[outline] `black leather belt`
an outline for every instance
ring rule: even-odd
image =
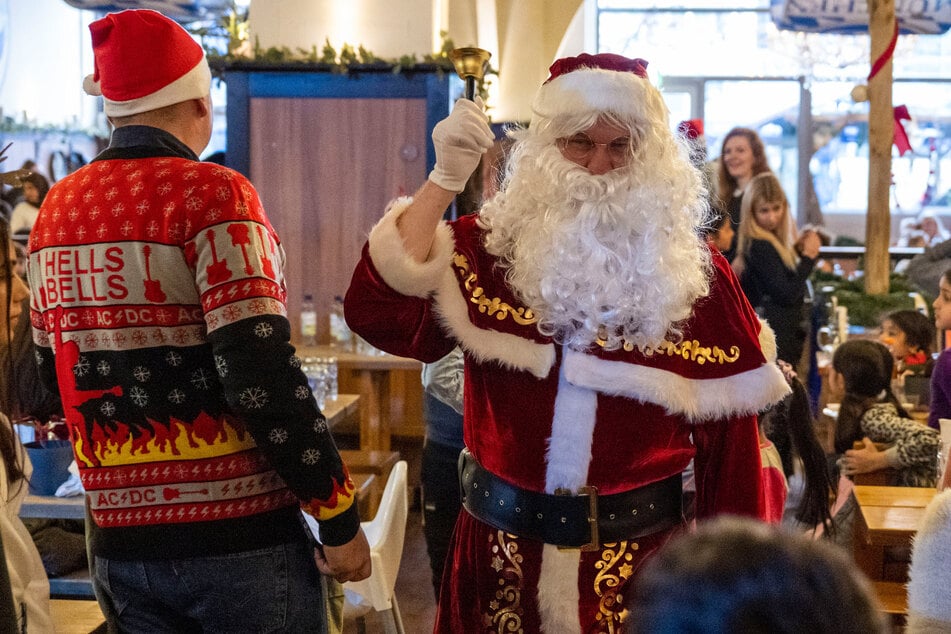
[[[595,550],[604,544],[643,537],[679,524],[683,521],[681,474],[630,491],[608,495],[598,495],[596,487],[586,487],[577,494],[553,495],[526,490],[505,481],[483,468],[466,449],[459,457],[459,468],[464,508],[476,518],[501,530],[523,537],[562,547]]]

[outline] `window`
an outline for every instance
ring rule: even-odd
[[[794,33],[777,29],[771,19],[768,0],[701,1],[653,0],[588,0],[596,18],[598,50],[648,59],[651,78],[666,94],[673,126],[687,118],[703,118],[710,159],[719,156],[722,136],[735,125],[756,128],[766,144],[771,166],[780,176],[794,209],[797,205],[801,151],[799,147],[800,101],[804,95],[811,100],[812,155],[803,156],[823,214],[864,214],[867,208],[868,172],[867,103],[853,103],[851,89],[864,82],[870,67],[869,37]],[[906,105],[913,120],[904,124],[913,150],[901,158],[893,146],[893,183],[891,201],[893,215],[915,215],[929,207],[951,217],[951,66],[941,61],[951,55],[951,34],[900,36],[893,60],[893,105]]]

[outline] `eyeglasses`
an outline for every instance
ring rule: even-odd
[[[616,138],[606,143],[597,143],[593,141],[584,133],[579,133],[570,137],[557,139],[557,143],[564,156],[570,160],[578,162],[586,161],[592,157],[597,147],[605,147],[614,165],[619,166],[626,164],[631,158],[633,154],[633,147],[630,137],[626,136]]]

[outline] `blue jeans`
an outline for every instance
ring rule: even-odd
[[[291,543],[256,550],[224,555],[174,560],[124,561],[94,557],[93,582],[97,597],[109,624],[110,632],[149,633],[227,632],[256,633],[326,633],[326,618],[319,573],[313,560],[313,548],[305,543]]]

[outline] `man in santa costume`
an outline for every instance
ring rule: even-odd
[[[371,233],[346,298],[346,317],[353,330],[381,349],[431,363],[459,344],[465,353],[464,451],[460,459],[465,509],[458,519],[443,580],[436,626],[438,632],[615,632],[628,617],[622,605],[633,577],[645,559],[682,527],[681,471],[695,459],[698,519],[723,513],[762,516],[757,413],[789,391],[771,357],[772,333],[758,322],[722,255],[711,253],[697,234],[706,212],[701,177],[670,130],[664,101],[647,78],[645,61],[601,53],[558,60],[534,100],[530,127],[517,132],[503,188],[478,214],[445,224],[441,217],[494,140],[479,102],[460,101],[432,133],[438,161],[428,180],[412,198],[396,199]]]

